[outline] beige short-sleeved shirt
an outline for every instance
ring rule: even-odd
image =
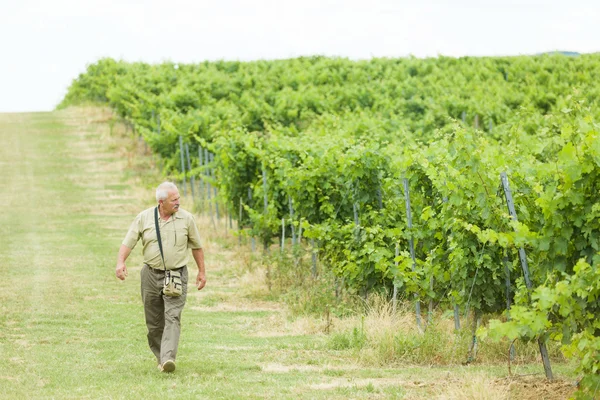
[[[189,249],[201,249],[200,235],[193,216],[184,209],[180,209],[166,221],[158,218],[166,269],[175,269],[187,265],[189,257]],[[144,263],[155,269],[164,269],[159,249],[155,226],[154,213],[155,206],[138,214],[132,223],[122,244],[132,249],[136,246],[138,239],[142,239]]]

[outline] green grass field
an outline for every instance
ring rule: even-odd
[[[570,366],[555,365],[556,382],[546,383],[539,364],[518,366],[517,373],[533,375],[509,378],[505,362],[464,367],[460,365],[378,365],[362,362],[355,349],[335,350],[318,321],[304,322],[288,318],[282,304],[268,300],[268,296],[245,296],[244,285],[252,286],[253,274],[242,274],[245,257],[236,247],[237,239],[214,230],[204,218],[197,218],[205,243],[208,284],[205,290],[190,294],[183,316],[182,336],[175,374],[160,374],[146,342],[142,306],[139,293],[140,248],[136,248],[128,261],[129,277],[122,283],[113,276],[117,251],[129,224],[137,212],[152,204],[154,181],[161,178],[149,168],[136,164],[138,156],[129,141],[111,134],[110,115],[104,110],[79,108],[50,113],[0,114],[0,158],[4,211],[0,215],[1,236],[0,257],[0,394],[1,399],[162,399],[167,398],[194,399],[380,399],[432,399],[565,398],[572,392]],[[191,208],[184,198],[183,208]]]

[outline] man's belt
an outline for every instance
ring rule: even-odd
[[[150,271],[157,273],[164,273],[165,271],[164,269],[160,269],[151,267],[147,264],[143,264],[146,266],[147,266]],[[177,271],[181,270],[187,266],[185,265],[184,266],[177,268],[171,270]]]

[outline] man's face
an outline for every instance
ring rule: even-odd
[[[168,215],[171,215],[178,211],[180,203],[180,196],[178,190],[173,190],[168,192],[168,196],[166,200],[161,200],[161,204],[162,211]]]

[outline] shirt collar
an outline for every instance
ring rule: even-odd
[[[175,212],[173,215],[172,213],[172,218],[175,219],[180,219],[184,218],[180,215],[179,211]]]

